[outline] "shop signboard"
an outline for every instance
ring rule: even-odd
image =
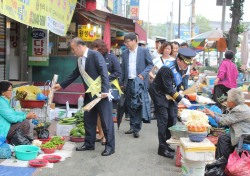
[[[32,28],[34,29],[29,29],[28,34],[28,44],[29,42],[28,48],[28,52],[29,56],[28,65],[33,66],[48,66],[49,64],[49,32],[48,30],[40,29],[36,29]]]
[[[187,40],[191,38],[190,31],[190,30],[189,26],[181,26],[180,29],[180,39]],[[174,35],[177,36],[178,36],[178,25],[174,25]],[[199,33],[199,29],[196,25],[194,28],[194,35],[198,35]]]
[[[6,16],[19,22],[35,28],[47,29],[56,34],[61,36],[65,36],[73,15],[77,0],[50,0],[46,1],[36,0],[7,0],[3,1],[0,1],[0,13],[6,15]]]
[[[114,5],[114,4],[113,0],[108,0],[107,3],[107,7],[112,13]]]
[[[130,18],[134,20],[139,20],[139,0],[130,0]]]
[[[83,40],[88,42],[92,42],[97,39],[101,39],[101,35],[102,36],[100,32],[100,30],[98,30],[98,28],[92,25],[91,24],[88,28],[88,25],[78,25],[78,37],[82,38]]]

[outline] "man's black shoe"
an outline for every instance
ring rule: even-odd
[[[86,147],[85,143],[84,145],[80,146],[81,147],[76,147],[76,151],[82,151],[91,150],[95,150],[95,148],[93,147]]]
[[[174,150],[170,145],[167,145],[167,150],[171,152],[175,152],[175,148]]]
[[[134,137],[135,138],[139,138],[139,132],[135,132],[133,133]]]
[[[133,133],[133,129],[131,129],[127,131],[126,130],[125,134],[132,134]]]
[[[109,148],[105,149],[101,154],[103,156],[108,156],[115,153],[114,150],[113,150]]]
[[[170,151],[166,150],[158,150],[158,155],[172,159],[174,158],[174,156]]]

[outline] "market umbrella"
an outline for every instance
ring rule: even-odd
[[[110,27],[110,17],[107,17],[105,20],[104,35],[103,40],[106,44],[108,48],[109,52],[111,47],[111,42]]]
[[[196,37],[191,38],[190,40],[205,39],[209,40],[210,41],[217,41],[221,38],[223,38],[223,34],[222,30],[214,30],[210,31],[203,33],[200,34],[195,36]]]
[[[117,110],[117,125],[119,130],[120,125],[122,121],[123,116],[126,110],[125,107],[125,99],[124,94],[122,94],[119,103],[118,101]]]
[[[241,42],[241,53],[242,69],[244,69],[244,71],[247,67],[248,60],[249,54],[248,37],[248,31],[244,31],[246,32],[243,32],[243,40]]]

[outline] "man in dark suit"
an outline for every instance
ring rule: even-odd
[[[190,107],[191,103],[178,92],[183,91],[183,86],[181,74],[183,70],[186,70],[188,66],[192,63],[192,58],[197,54],[192,49],[188,48],[180,48],[176,60],[172,61],[167,61],[159,70],[156,75],[156,76],[149,89],[149,92],[153,100],[155,109],[157,122],[158,132],[158,141],[159,139],[158,155],[160,155],[169,158],[174,158],[174,154],[175,150],[171,148],[169,144],[165,141],[171,138],[171,134],[168,128],[176,124],[177,118],[177,114],[178,110],[177,103],[182,102],[186,107]],[[167,95],[172,98],[166,98],[166,94]]]
[[[107,68],[105,61],[103,57],[99,52],[91,50],[87,47],[85,42],[79,38],[74,38],[71,42],[71,47],[72,51],[75,55],[79,57],[78,60],[78,65],[72,73],[68,78],[59,84],[56,84],[54,88],[57,90],[61,88],[65,88],[69,85],[76,79],[80,76],[83,80],[84,85],[86,90],[89,88],[88,81],[84,75],[83,77],[83,72],[85,72],[94,80],[100,76],[101,78],[101,98],[103,99],[88,112],[85,110],[84,115],[85,139],[85,143],[81,146],[76,148],[76,151],[95,150],[96,130],[97,116],[98,112],[101,118],[102,126],[106,140],[106,144],[105,149],[102,153],[102,156],[107,156],[113,154],[115,151],[115,146],[114,125],[112,115],[112,102],[110,102],[108,98],[108,94],[110,87]],[[96,96],[93,97],[90,92],[85,94],[84,104],[91,102]]]
[[[141,129],[142,121],[141,112],[142,106],[138,106],[140,107],[136,108],[131,107],[132,93],[134,88],[132,87],[133,81],[136,77],[138,77],[142,80],[143,80],[145,85],[147,86],[148,74],[152,68],[153,66],[152,60],[149,51],[145,48],[139,47],[137,43],[137,39],[136,34],[131,32],[131,33],[126,34],[124,37],[124,42],[127,48],[122,54],[122,73],[120,77],[120,83],[124,86],[126,103],[127,108],[129,116],[130,116],[130,129],[124,134],[133,134],[135,138],[139,138],[139,132]]]

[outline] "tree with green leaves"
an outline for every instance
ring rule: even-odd
[[[231,27],[227,36],[227,41],[228,49],[234,51],[236,54],[236,48],[239,44],[238,39],[238,35],[243,32],[246,28],[246,26],[242,23],[242,19],[243,13],[244,15],[243,8],[244,0],[234,0],[230,8],[231,12],[230,14],[230,18],[232,18],[232,22]]]
[[[211,25],[210,27],[210,23],[209,19],[208,19],[205,17],[201,15],[196,15],[196,27],[197,25],[199,29],[199,33],[203,33],[209,31],[213,30],[212,29]]]

